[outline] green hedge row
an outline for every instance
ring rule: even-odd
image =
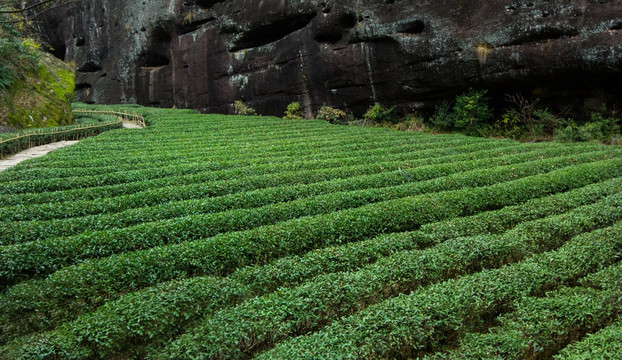
[[[251,163],[247,166],[241,166],[239,161],[222,170],[218,170],[222,163],[216,165],[204,162],[191,167],[188,163],[167,167],[118,172],[89,176],[61,178],[43,178],[35,180],[30,179],[0,183],[0,194],[13,194],[49,192],[80,188],[97,187],[109,185],[132,183],[162,178],[166,178],[166,183],[193,183],[218,180],[231,179],[242,176],[249,176],[267,174],[277,174],[283,172],[306,170],[317,170],[374,163],[385,163],[403,161],[423,160],[420,152],[401,152],[394,154],[381,154],[373,156],[353,156],[342,158],[333,158],[321,160],[299,161],[284,163],[269,163],[265,164]]]
[[[622,262],[620,262],[597,274],[593,274],[581,280],[581,285],[591,287],[602,289],[622,289]]]
[[[349,181],[348,178],[360,178],[373,175],[395,179],[399,182],[400,178],[408,176],[409,168],[476,159],[484,155],[479,151],[472,153],[453,155],[431,159],[421,159],[408,162],[400,161],[389,164],[365,165],[309,171],[297,171],[274,174],[257,175],[248,179],[244,177],[232,180],[203,183],[179,184],[166,179],[105,187],[71,190],[59,192],[32,194],[22,194],[0,198],[0,202],[11,206],[0,208],[0,218],[6,221],[43,220],[123,211],[129,208],[149,206],[171,202],[233,194],[237,192],[254,191],[289,185],[305,185],[314,184],[322,187],[322,182],[339,181]],[[499,156],[503,154],[512,154],[513,150],[486,150],[487,156]],[[253,188],[254,184],[259,188]]]
[[[284,256],[298,254],[317,248],[357,241],[385,232],[396,232],[416,229],[423,224],[521,203],[531,199],[583,186],[610,178],[622,176],[622,159],[613,159],[561,169],[548,173],[481,188],[445,192],[427,196],[413,197],[373,204],[358,208],[320,216],[303,218],[242,232],[224,234],[208,239],[154,248],[147,251],[130,252],[98,260],[92,260],[57,271],[45,279],[20,283],[7,290],[2,301],[2,312],[22,316],[49,303],[62,303],[69,298],[76,298],[83,302],[100,303],[113,294],[130,291],[171,279],[206,274],[227,274],[242,266],[265,263]],[[45,322],[45,315],[38,321]]]
[[[309,332],[343,316],[357,311],[384,298],[411,291],[417,287],[480,270],[498,267],[507,263],[522,261],[526,256],[556,248],[572,237],[622,220],[622,195],[618,194],[605,200],[575,210],[569,213],[522,224],[507,233],[497,236],[482,236],[454,239],[423,251],[406,251],[393,256],[381,258],[378,262],[355,272],[336,273],[318,277],[295,288],[278,290],[262,297],[254,298],[234,308],[224,310],[206,318],[202,323],[180,338],[162,352],[161,358],[177,359],[198,357],[236,359],[251,355],[255,350],[269,347],[278,341]],[[92,346],[98,346],[101,340],[108,336],[108,331],[99,332],[93,326],[87,329],[78,321],[75,331]]]
[[[550,358],[568,344],[583,337],[586,333],[595,331],[605,326],[622,313],[622,287],[609,287],[603,290],[581,287],[564,288],[547,294],[545,298],[529,297],[518,300],[517,304],[513,305],[514,311],[499,317],[497,321],[500,325],[490,329],[488,333],[469,333],[461,339],[459,347],[449,352],[427,357],[429,359],[459,359],[492,358],[515,359]],[[620,269],[618,264],[592,275],[611,284],[621,281],[619,275],[614,271],[609,271],[612,267]]]
[[[587,336],[583,339],[570,345],[564,349],[560,351],[560,353],[554,357],[555,359],[574,360],[613,359],[617,359],[622,353],[622,320],[618,320],[617,322],[593,334]]]
[[[79,189],[74,189],[63,191],[43,193],[25,194],[7,195],[0,198],[0,206],[7,206],[23,204],[40,203],[97,199],[104,197],[110,197],[134,193],[139,191],[158,190],[164,187],[191,185],[199,186],[196,182],[202,180],[196,177],[188,176],[175,179],[161,179],[145,181],[135,183],[116,185],[111,185],[93,188]],[[444,161],[446,157],[462,155],[466,157],[473,151],[473,145],[459,148],[456,154],[449,155],[438,161]],[[434,156],[432,152],[425,154],[419,154],[424,157],[419,159],[415,158],[411,161],[422,164],[426,164],[426,160]],[[479,150],[488,149],[490,150],[496,148],[489,143],[479,148]],[[290,175],[290,173],[286,173],[283,175]]]
[[[578,236],[555,251],[542,253],[519,263],[492,270],[484,270],[478,273],[432,285],[407,295],[403,295],[369,307],[352,316],[346,317],[315,333],[278,344],[275,348],[258,356],[257,359],[341,359],[414,357],[429,349],[436,349],[445,341],[461,333],[482,326],[481,321],[511,305],[515,301],[527,295],[535,296],[609,266],[622,255],[622,222],[613,226]]]
[[[76,167],[75,162],[61,161],[65,167],[59,166],[58,161],[50,164],[56,167],[45,167],[21,168],[13,172],[0,173],[0,181],[5,182],[19,180],[25,180],[63,178],[80,176],[92,176],[125,171],[144,170],[156,168],[162,168],[167,169],[172,167],[189,166],[204,166],[211,165],[215,171],[238,166],[261,165],[261,159],[246,158],[229,160],[223,159],[219,156],[207,155],[202,152],[194,151],[183,156],[183,164],[178,164],[180,155],[164,151],[158,152],[162,153],[163,158],[150,157],[147,163],[124,163],[107,164],[99,167]],[[325,160],[367,156],[388,155],[412,152],[423,151],[432,156],[438,156],[455,147],[467,147],[474,144],[465,144],[464,139],[454,139],[446,142],[446,144],[428,143],[407,144],[388,142],[382,146],[370,150],[331,152],[328,148],[326,152],[310,155],[301,155],[270,158],[270,163],[286,163],[294,161]],[[85,156],[89,155],[87,150],[81,150],[86,152]],[[437,149],[440,153],[436,153],[433,149]],[[482,146],[486,143],[476,143]]]
[[[357,243],[351,243],[343,246],[320,249],[301,256],[295,256],[281,259],[273,264],[241,268],[227,278],[209,277],[197,277],[163,284],[127,295],[114,302],[108,302],[94,313],[85,316],[78,321],[82,327],[93,329],[90,333],[106,333],[109,345],[104,351],[109,352],[167,337],[179,331],[185,320],[190,319],[208,311],[213,312],[223,306],[228,306],[254,296],[263,295],[283,286],[294,286],[315,276],[331,272],[351,270],[404,250],[411,250],[429,246],[460,236],[471,236],[489,232],[500,233],[520,222],[533,220],[545,216],[562,213],[575,207],[591,203],[603,197],[620,191],[622,177],[566,192],[530,201],[524,204],[462,218],[458,218],[423,226],[419,231],[386,235]],[[13,317],[2,319],[9,333],[17,335],[35,331],[47,330],[58,325],[56,320],[49,326],[42,326],[38,316],[29,317],[12,313]],[[87,310],[65,303],[53,312],[61,322]],[[69,324],[62,328],[75,335],[76,324]]]
[[[376,188],[343,193],[334,192],[314,198],[308,198],[251,209],[238,209],[225,212],[191,216],[138,225],[132,227],[85,234],[67,238],[60,238],[43,241],[36,240],[20,244],[0,246],[0,281],[5,287],[37,275],[45,275],[85,259],[103,257],[114,254],[211,237],[221,233],[245,230],[301,217],[324,214],[374,203],[423,194],[432,197],[435,192],[489,185],[546,172],[552,169],[607,158],[609,152],[597,152],[578,155],[531,161],[517,164],[513,162],[533,158],[532,154],[511,156],[504,158],[478,160],[425,169],[419,174],[414,174],[413,183],[387,188]],[[474,167],[478,170],[441,177],[436,176],[454,172],[465,171]],[[509,163],[509,165],[485,168],[498,163]]]
[[[366,138],[355,132],[341,137],[332,138],[329,132],[322,132],[315,137],[307,137],[301,136],[285,142],[277,142],[271,145],[261,141],[261,146],[240,146],[239,142],[247,143],[244,138],[233,138],[226,143],[216,148],[203,144],[210,139],[205,135],[191,141],[187,140],[178,145],[163,146],[167,143],[162,140],[162,135],[157,133],[145,133],[151,137],[146,144],[139,146],[137,150],[131,152],[126,149],[128,142],[136,141],[136,136],[133,132],[119,135],[119,141],[115,141],[114,134],[109,135],[99,140],[90,142],[81,147],[83,151],[69,154],[60,159],[53,157],[37,160],[38,164],[48,164],[52,167],[97,167],[103,163],[110,164],[110,152],[115,152],[115,160],[125,163],[149,164],[157,160],[171,161],[189,156],[195,156],[199,153],[215,159],[226,160],[249,158],[257,160],[288,156],[296,156],[330,152],[335,154],[362,151],[367,151],[398,144],[415,146],[418,144],[441,145],[443,138],[430,137],[421,142],[414,139],[400,139],[377,136]],[[445,140],[456,142],[461,140],[465,143],[485,143],[485,139],[479,140],[452,137]],[[501,144],[516,144],[516,142],[498,140],[493,142]],[[187,133],[177,134],[177,138],[187,138]],[[251,137],[253,127],[247,131]],[[191,145],[198,142],[203,145]],[[98,157],[107,158],[98,161]]]
[[[306,198],[322,196],[315,201],[326,201],[324,205],[325,211],[336,211],[344,206],[351,207],[365,205],[362,195],[365,188],[369,203],[409,195],[423,191],[427,187],[427,191],[455,189],[455,184],[449,188],[442,187],[444,183],[450,183],[453,178],[441,179],[467,170],[488,168],[495,165],[515,164],[524,169],[523,161],[550,155],[550,151],[538,151],[495,157],[491,154],[483,160],[458,161],[403,169],[359,177],[353,177],[338,181],[332,180],[315,184],[277,187],[204,199],[175,201],[167,204],[166,208],[159,206],[133,208],[133,202],[123,203],[122,199],[117,199],[114,209],[120,209],[119,213],[70,218],[71,215],[85,210],[74,204],[70,209],[60,206],[55,207],[56,211],[47,211],[42,215],[68,218],[43,222],[40,215],[37,221],[23,222],[0,222],[0,230],[3,235],[0,239],[0,245],[30,241],[40,241],[54,237],[75,235],[85,231],[108,230],[130,226],[150,222],[216,212],[223,212],[235,209],[250,209],[290,201],[298,201],[298,203],[282,205],[295,207]],[[310,204],[299,214],[306,215],[319,214],[322,206]],[[40,212],[31,205],[21,209],[31,217],[37,216]],[[466,174],[464,187],[473,182],[474,170]],[[585,158],[596,159],[599,154],[590,153],[584,154]],[[103,207],[92,204],[87,209],[94,211]],[[217,232],[221,232],[215,224],[210,222],[210,228]],[[427,182],[423,184],[411,184],[436,178],[436,182]],[[277,221],[275,217],[267,217],[265,221]],[[336,196],[342,205],[334,205]],[[353,197],[359,197],[358,201],[349,201]],[[27,216],[15,212],[14,216]],[[503,153],[510,154],[517,151],[509,151]],[[123,210],[124,204],[129,210]],[[292,217],[297,211],[291,211]]]
[[[587,333],[600,329],[618,315],[622,309],[622,293],[584,288],[564,288],[548,294],[543,298],[528,297],[519,301],[514,312],[501,316],[498,320],[500,326],[491,329],[489,333],[481,334],[469,334],[462,339],[458,348],[450,353],[427,357],[427,359],[481,359],[500,358],[509,360],[520,359],[550,358],[566,345],[582,337]]]

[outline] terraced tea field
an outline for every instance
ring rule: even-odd
[[[616,358],[622,348],[622,148],[595,144],[519,143],[514,141],[398,132],[386,129],[334,126],[324,122],[196,114],[192,112],[121,107],[117,109],[144,113],[149,126],[140,130],[113,130],[0,173],[0,359],[251,359],[357,359],[416,358],[437,359]]]

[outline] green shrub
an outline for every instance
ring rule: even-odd
[[[569,122],[567,126],[555,130],[555,140],[559,142],[577,142],[594,141],[609,144],[616,144],[621,134],[620,127],[621,126],[620,119],[616,118],[616,112],[614,111],[607,113],[606,107],[602,107],[601,111],[591,113],[590,121],[583,124],[578,124],[574,121]]]
[[[324,359],[345,358],[354,353],[357,358],[415,358],[423,350],[440,348],[448,339],[461,335],[467,330],[483,325],[482,318],[506,309],[514,302],[529,294],[536,296],[548,290],[607,267],[617,260],[622,244],[622,222],[613,226],[576,236],[557,249],[532,256],[521,262],[496,269],[481,272],[434,284],[402,296],[398,296],[368,307],[351,316],[346,316],[314,333],[277,344],[274,348],[260,355],[257,359]]]
[[[343,124],[347,119],[347,115],[343,110],[337,109],[325,105],[320,108],[317,115],[317,119],[323,120],[333,124]]]
[[[405,251],[393,256],[383,257],[376,262],[357,271],[323,275],[297,287],[289,289],[280,289],[266,296],[258,297],[237,307],[219,312],[207,318],[197,327],[181,337],[163,352],[169,358],[179,358],[183,354],[197,357],[201,354],[226,354],[230,358],[240,358],[253,351],[252,347],[258,344],[271,345],[273,339],[286,339],[319,326],[327,319],[336,319],[356,311],[363,305],[391,295],[391,288],[402,288],[406,291],[460,274],[470,274],[474,269],[499,267],[506,261],[510,263],[522,260],[527,254],[538,253],[551,250],[578,234],[596,229],[600,226],[607,226],[622,218],[622,210],[618,209],[613,217],[611,209],[622,203],[622,198],[617,194],[605,200],[577,209],[569,213],[526,223],[501,235],[493,236],[487,235],[454,239],[425,250]],[[242,348],[243,339],[252,339],[250,348]],[[294,303],[291,299],[299,299]]]
[[[591,113],[591,123],[586,124],[587,128],[584,130],[594,139],[604,143],[612,142],[611,141],[615,135],[620,135],[620,119],[616,118],[616,113],[614,110],[609,116],[605,115],[606,111],[605,107],[601,110],[603,111]]]
[[[249,106],[240,100],[236,100],[234,103],[234,112],[236,115],[249,116],[254,116],[258,115],[255,109]]]
[[[412,131],[425,132],[428,130],[425,124],[425,121],[422,115],[415,113],[413,114],[408,114],[404,120],[404,121],[398,124],[398,130],[405,131]]]
[[[13,71],[8,67],[4,65],[0,65],[0,90],[9,88],[14,82],[15,80],[15,75]]]
[[[435,106],[435,111],[429,120],[433,125],[441,130],[450,130],[454,128],[456,119],[455,115],[452,111],[450,104],[446,101],[443,101],[442,103]]]
[[[414,358],[441,350],[443,356],[460,347],[469,334],[483,334],[480,343],[499,338],[491,347],[511,348],[506,339],[529,342],[547,349],[559,349],[570,331],[579,338],[591,328],[564,316],[563,307],[573,301],[579,311],[566,314],[588,317],[599,313],[580,310],[584,305],[598,309],[598,297],[559,293],[551,303],[542,295],[563,286],[590,287],[596,293],[620,288],[622,245],[620,226],[598,234],[578,235],[622,220],[622,149],[592,144],[532,143],[454,135],[411,134],[384,129],[331,126],[324,121],[195,114],[189,111],[140,108],[151,127],[140,131],[112,131],[0,172],[0,359],[59,358],[66,359],[192,357],[250,358],[256,355],[266,358]],[[618,264],[618,268],[586,278],[608,264]],[[614,320],[602,317],[591,322],[602,328]],[[414,115],[393,128],[420,123]],[[522,357],[524,347],[517,347],[507,358]],[[119,105],[111,108],[129,113],[131,107]],[[548,313],[548,307],[559,305],[563,311]],[[79,108],[98,109],[92,105],[76,104]],[[534,355],[552,358],[554,352]],[[505,325],[519,324],[518,332]]]
[[[568,143],[578,141],[579,138],[578,133],[578,127],[573,123],[561,128],[555,130],[554,135],[555,133],[555,139],[557,142]]]
[[[482,90],[476,91],[473,89],[469,89],[467,93],[461,95],[456,98],[456,103],[453,108],[455,119],[455,127],[462,130],[469,135],[481,135],[484,130],[486,122],[492,117],[492,111],[487,104],[489,100],[486,96],[488,90]]]
[[[374,105],[369,108],[367,112],[363,116],[364,120],[367,125],[394,124],[397,124],[400,120],[398,116],[395,113],[395,107],[387,108],[379,103],[375,103]]]
[[[593,114],[592,119],[593,120],[583,125],[579,126],[574,122],[564,128],[555,131],[555,140],[559,142],[577,142],[596,141],[602,143],[614,143],[620,134],[619,127],[617,126],[615,118],[603,118],[602,116]]]
[[[287,119],[301,119],[303,118],[303,114],[301,106],[302,105],[298,102],[291,102],[287,107],[284,118]]]
[[[561,350],[559,354],[555,356],[556,359],[579,360],[608,359],[617,359],[622,353],[622,320],[619,319],[617,322],[594,333],[589,335],[582,339]]]
[[[521,126],[522,124],[517,111],[512,109],[502,115],[501,119],[494,122],[490,129],[490,135],[495,136],[499,136],[508,137],[514,139],[519,139],[523,137],[525,129]]]
[[[547,107],[546,109],[541,109],[535,110],[533,114],[535,118],[535,122],[532,129],[531,134],[532,136],[549,135],[553,135],[556,129],[558,129],[565,124],[565,120],[556,116],[549,111]]]

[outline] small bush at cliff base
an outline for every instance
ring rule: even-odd
[[[287,119],[302,119],[303,115],[301,105],[299,102],[293,102],[288,105],[284,118]]]
[[[455,116],[455,127],[462,130],[466,133],[472,135],[481,135],[485,124],[492,116],[492,111],[487,104],[489,100],[486,96],[487,90],[482,90],[476,91],[471,89],[466,93],[456,98],[456,103],[453,109]]]
[[[240,100],[236,100],[234,103],[234,112],[236,115],[249,116],[254,116],[258,115],[255,109],[249,106]]]
[[[365,124],[369,125],[392,124],[396,124],[400,122],[400,118],[396,114],[395,107],[387,108],[379,103],[375,103],[363,116]]]
[[[342,110],[336,109],[325,105],[320,108],[317,114],[317,119],[323,120],[333,124],[342,124],[346,122],[347,118],[347,114]]]
[[[555,131],[555,139],[560,142],[574,142],[595,141],[608,144],[615,143],[620,134],[620,120],[615,117],[616,113],[614,110],[609,116],[605,115],[606,109],[604,109],[600,112],[591,113],[591,121],[582,125],[572,122],[564,128]]]
[[[429,120],[433,126],[437,127],[440,130],[450,130],[454,128],[455,120],[454,113],[451,111],[451,107],[448,101],[444,101],[440,104],[435,106],[435,113],[431,116]]]
[[[516,110],[512,109],[502,115],[501,119],[497,120],[491,126],[488,135],[493,136],[499,136],[508,137],[514,139],[519,139],[523,137],[525,130],[521,125],[523,125]]]

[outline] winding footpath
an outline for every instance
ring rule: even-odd
[[[50,152],[64,147],[74,145],[80,141],[61,141],[44,145],[33,147],[16,154],[11,155],[4,159],[0,159],[0,172],[10,168],[26,160],[43,156]],[[142,128],[141,126],[128,122],[124,122],[122,127],[132,129],[138,129]]]
[[[62,141],[39,146],[33,147],[13,155],[11,155],[4,159],[0,160],[0,172],[5,170],[18,164],[26,160],[43,156],[54,150],[68,146],[73,145],[80,141]]]

